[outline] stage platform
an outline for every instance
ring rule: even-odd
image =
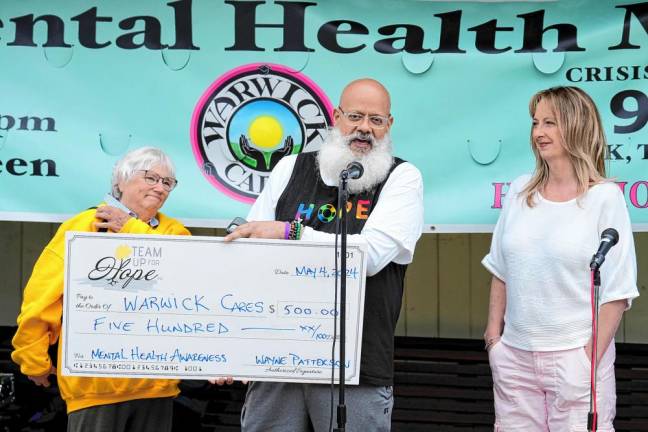
[[[393,432],[468,431],[492,431],[493,420],[492,383],[486,354],[483,350],[483,342],[478,340],[400,337],[396,339],[395,382],[395,405],[392,420]],[[0,409],[0,431],[65,431],[64,405],[55,388],[45,389],[37,388],[17,373],[17,369],[9,359],[9,343],[13,328],[0,328],[0,373],[16,373],[16,401]],[[200,381],[183,382],[183,393],[176,401],[174,408],[175,431],[225,432],[240,431],[239,416],[245,393],[245,387],[239,383],[222,387],[212,386]],[[616,432],[635,432],[648,431],[648,344],[617,344],[616,374],[617,378],[617,417],[615,422]]]

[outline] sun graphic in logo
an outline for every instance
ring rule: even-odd
[[[283,129],[280,122],[272,116],[266,115],[260,115],[252,121],[248,130],[248,134],[253,144],[265,150],[273,150],[280,143],[283,136]]]
[[[295,112],[282,102],[266,98],[258,98],[241,105],[233,115],[228,128],[229,146],[232,153],[236,159],[250,168],[264,172],[269,172],[283,156],[300,153],[305,139],[303,127],[296,116]]]
[[[123,260],[123,259],[128,257],[132,254],[133,250],[132,248],[126,245],[121,245],[116,248],[115,253],[115,257],[119,260]]]

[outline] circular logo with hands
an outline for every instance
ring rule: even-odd
[[[216,80],[202,96],[194,111],[191,127],[192,144],[195,157],[205,177],[217,188],[232,198],[245,202],[252,202],[261,192],[271,171],[284,156],[318,150],[331,123],[333,108],[328,98],[315,83],[302,74],[283,66],[259,63],[243,66],[228,72]]]

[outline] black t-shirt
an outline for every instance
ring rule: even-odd
[[[360,375],[360,383],[374,385],[393,385],[394,334],[401,307],[404,279],[407,266],[391,262],[378,273],[366,279],[365,304]],[[281,221],[290,221],[301,217],[303,225],[327,233],[335,233],[335,225],[338,188],[326,185],[321,178],[316,161],[316,153],[299,153],[287,186],[278,201],[274,219]],[[349,234],[359,234],[377,202],[386,179],[372,190],[349,196],[348,203],[347,228]],[[403,160],[396,158],[389,175]]]

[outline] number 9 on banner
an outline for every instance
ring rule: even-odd
[[[618,118],[627,119],[634,119],[634,121],[628,125],[614,125],[614,133],[624,134],[636,132],[643,128],[648,121],[648,96],[642,92],[637,90],[626,90],[618,93],[611,99],[610,105],[612,113]],[[636,104],[636,109],[632,110],[626,109],[627,101],[631,100]]]

